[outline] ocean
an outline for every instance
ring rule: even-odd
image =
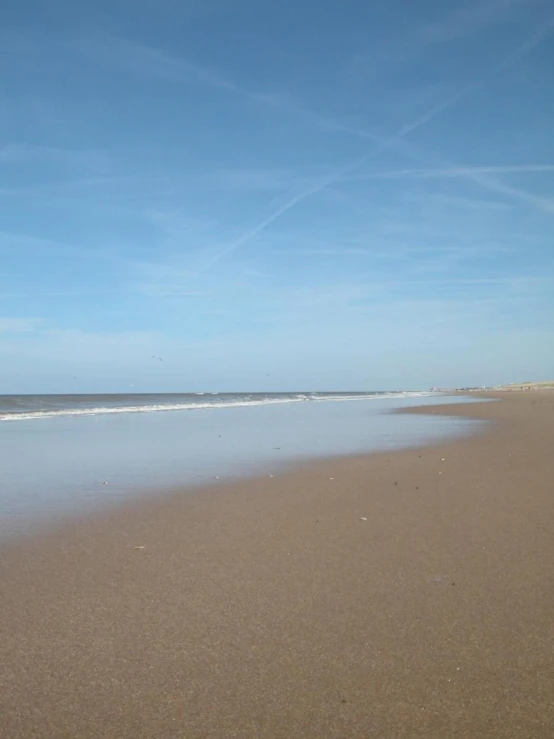
[[[272,475],[304,460],[417,446],[471,432],[478,424],[459,418],[394,414],[389,411],[406,406],[455,402],[475,402],[464,398],[417,392],[395,393],[300,393],[245,393],[117,395],[36,395],[0,396],[0,538],[23,535],[67,517],[112,506],[143,495],[160,495],[166,489],[202,486],[247,475]]]
[[[112,394],[8,395],[0,395],[0,421],[18,421],[63,416],[74,416],[148,412],[207,410],[220,408],[260,406],[311,401],[320,401],[335,402],[357,400],[371,400],[383,398],[422,397],[433,393],[405,391],[377,392],[343,392],[215,393],[125,394]]]

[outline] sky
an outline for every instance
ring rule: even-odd
[[[364,390],[467,386],[554,378],[554,8],[550,0],[414,0],[395,3],[372,0],[164,0],[25,0],[4,9],[0,34],[0,393],[52,392]]]

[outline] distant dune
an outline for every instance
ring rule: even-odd
[[[498,386],[493,389],[497,390],[504,390],[508,391],[513,390],[537,390],[554,389],[554,380],[550,380],[552,381],[535,382],[511,383],[506,385]]]
[[[481,392],[485,391],[519,391],[542,390],[554,390],[554,380],[549,381],[535,382],[528,381],[520,383],[512,383],[504,385],[481,387],[460,388],[461,391]]]

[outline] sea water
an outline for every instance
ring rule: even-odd
[[[159,494],[170,487],[209,484],[235,475],[274,474],[293,463],[307,459],[416,446],[471,432],[478,423],[459,418],[391,414],[391,410],[412,405],[468,402],[466,398],[419,393],[228,393],[222,394],[23,396],[0,396],[0,537],[19,535],[58,518],[119,503],[137,496]]]

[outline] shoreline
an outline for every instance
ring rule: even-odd
[[[408,448],[433,443],[445,433],[456,437],[471,433],[469,419],[397,416],[389,411],[399,407],[476,401],[463,397],[441,397],[430,398],[374,400],[370,403],[310,403],[215,411],[214,415],[144,413],[139,417],[59,419],[24,422],[31,426],[2,430],[0,461],[5,483],[0,493],[0,542],[14,541],[21,536],[28,538],[59,527],[60,522],[98,515],[151,497],[156,499],[186,489],[191,494],[213,484],[277,475],[309,464],[314,461],[370,453],[391,448]]]
[[[130,500],[123,508],[71,522],[54,532],[1,546],[0,577],[3,600],[0,622],[3,653],[0,735],[8,737],[222,737],[476,737],[551,737],[554,733],[553,646],[549,639],[554,602],[550,566],[553,556],[552,505],[554,392],[487,394],[504,402],[402,409],[396,412],[452,415],[494,422],[485,432],[421,448],[318,460],[275,475],[225,482],[192,496],[176,492],[157,500]]]

